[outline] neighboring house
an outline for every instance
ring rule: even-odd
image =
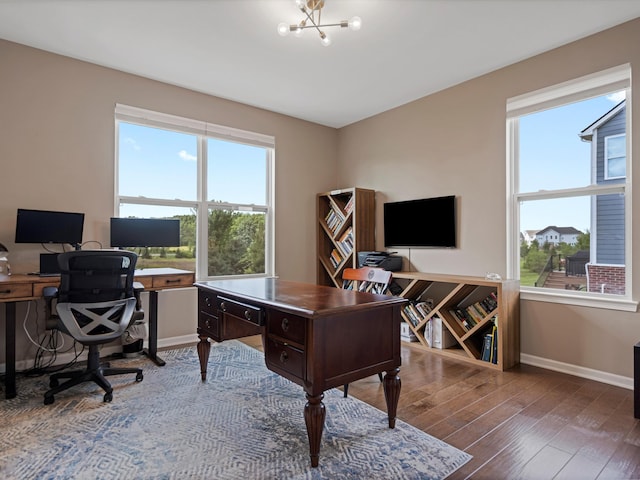
[[[590,261],[588,265],[589,291],[597,291],[607,293],[624,293],[624,266],[625,262],[624,239],[624,196],[616,194],[598,195],[595,200],[595,206],[592,210],[590,246]],[[626,181],[626,103],[625,99],[578,134],[582,140],[591,143],[592,182],[598,184],[622,183]]]
[[[519,243],[526,242],[527,246],[530,246],[532,242],[536,239],[536,235],[538,232],[538,230],[526,230],[523,232],[521,232],[520,237],[521,242]]]
[[[549,226],[535,233],[535,239],[541,247],[546,243],[556,246],[561,243],[565,243],[569,245],[576,245],[578,240],[578,236],[584,233],[573,227],[563,227]]]

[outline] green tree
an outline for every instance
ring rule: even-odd
[[[541,272],[545,265],[548,259],[548,254],[544,251],[531,248],[524,260],[524,265],[529,271],[534,272]]]
[[[590,248],[590,231],[588,230],[587,229],[586,233],[582,233],[578,235],[577,240],[577,250],[589,250]]]

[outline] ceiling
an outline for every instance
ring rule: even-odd
[[[276,28],[280,22],[298,23],[303,16],[291,0],[0,0],[0,38],[299,118],[332,127],[341,127],[432,93],[640,16],[640,0],[326,0],[322,15],[323,23],[335,23],[356,15],[362,18],[362,29],[356,32],[335,27],[326,29],[333,41],[329,47],[322,46],[316,33],[308,29],[301,38],[278,36]]]

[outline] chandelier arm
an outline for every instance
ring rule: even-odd
[[[315,20],[313,15],[310,15],[307,9],[304,9],[303,12],[307,17],[308,19],[314,25],[306,26],[302,27],[302,29],[307,28],[315,28],[321,36],[321,38],[324,34],[320,28],[321,27],[323,27],[323,25],[318,25]],[[320,20],[320,12],[319,10],[318,21]]]
[[[327,27],[339,26],[343,28],[348,27],[348,24],[345,24],[345,22],[341,22],[339,23],[330,24],[318,25],[308,25],[302,26],[294,24],[291,24],[290,27],[291,30],[300,29],[316,28],[317,29]]]

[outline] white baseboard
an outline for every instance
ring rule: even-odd
[[[193,344],[198,343],[199,339],[196,333],[187,335],[180,336],[167,338],[158,340],[158,348],[166,348],[171,347],[188,344]]]
[[[575,365],[526,354],[520,353],[520,363],[534,366],[593,380],[612,385],[632,390],[634,389],[634,383],[633,378],[622,376]]]

